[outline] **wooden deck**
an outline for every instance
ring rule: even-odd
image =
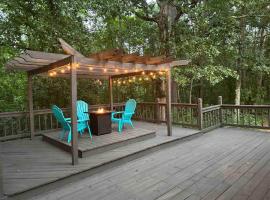
[[[4,188],[4,193],[9,196],[16,197],[19,199],[26,199],[26,196],[30,196],[53,188],[62,184],[76,180],[79,180],[85,177],[126,162],[142,156],[146,154],[154,151],[164,146],[168,145],[187,137],[192,137],[199,131],[177,127],[174,128],[174,136],[170,137],[166,136],[167,130],[167,126],[141,122],[135,122],[135,130],[150,130],[150,132],[156,132],[156,137],[152,137],[148,138],[143,141],[138,141],[103,152],[79,159],[79,165],[75,166],[71,166],[71,157],[69,153],[46,142],[42,141],[42,137],[35,137],[35,140],[24,139],[9,141],[0,143],[1,160],[3,164]],[[126,129],[123,133],[123,137],[130,138],[127,134],[132,132],[132,129]],[[101,145],[103,141],[96,138],[94,138],[94,145]],[[114,134],[114,139],[118,138],[118,134]],[[106,138],[106,141],[111,141],[111,139]]]
[[[129,199],[148,200],[214,200],[270,200],[270,137],[269,132],[263,132],[233,128],[220,128],[202,136],[180,144],[146,156],[142,158],[132,161],[115,168],[108,170],[55,190],[47,194],[34,197],[38,200],[44,200],[63,199],[67,200],[76,199],[85,200],[89,199],[94,200],[125,200]]]
[[[78,137],[78,154],[80,158],[111,150],[129,144],[141,141],[143,141],[156,136],[155,130],[150,130],[139,128],[134,129],[128,128],[130,129],[124,129],[120,135],[117,131],[113,131],[112,133],[98,136],[93,135],[92,141],[87,132],[82,135]],[[42,135],[44,141],[46,141],[68,152],[71,152],[71,143],[67,143],[67,140],[59,140],[59,130],[58,132],[46,133]]]

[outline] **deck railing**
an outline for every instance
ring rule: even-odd
[[[194,128],[206,131],[222,126],[233,126],[253,128],[257,128],[270,129],[270,105],[230,105],[222,104],[222,100],[219,96],[219,105],[216,105],[202,108],[202,101],[200,98],[197,104],[172,103],[172,122],[181,126]],[[0,141],[16,138],[26,137],[30,136],[29,113],[27,112],[7,112],[3,113],[0,113]],[[137,103],[136,112],[133,119],[157,123],[166,122],[166,103],[152,102]],[[60,126],[52,114],[50,109],[34,110],[35,134],[40,134],[49,131],[58,130]],[[108,109],[111,107],[107,104],[101,105],[91,105],[90,110],[95,110],[101,107]],[[114,110],[119,111],[124,109],[124,103],[114,104]],[[69,114],[69,110],[65,108],[63,110],[67,117]]]
[[[222,124],[225,125],[242,127],[257,128],[266,129],[270,129],[270,105],[222,105]]]

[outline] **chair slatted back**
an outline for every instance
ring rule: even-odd
[[[125,106],[125,110],[124,113],[123,118],[128,120],[131,119],[131,118],[135,111],[136,107],[136,101],[134,99],[130,99],[126,102]]]
[[[52,108],[52,112],[57,120],[63,127],[65,130],[69,130],[70,128],[69,124],[68,123],[65,119],[64,115],[61,109],[55,105],[53,105]]]
[[[89,119],[89,114],[84,112],[88,112],[88,104],[85,102],[81,100],[80,100],[78,101],[77,102],[77,116],[79,120],[81,120],[88,121]]]

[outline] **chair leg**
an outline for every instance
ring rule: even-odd
[[[134,128],[132,121],[129,122],[132,128]]]
[[[87,122],[87,126],[89,134],[89,135],[92,141],[92,134],[89,126]]]
[[[68,137],[68,143],[70,143],[72,138],[71,130],[70,132],[69,130]]]
[[[122,133],[123,123],[120,121],[119,120],[118,127],[118,132],[121,134]]]

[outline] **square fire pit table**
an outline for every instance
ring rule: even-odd
[[[112,129],[111,124],[112,126],[111,117],[111,111],[107,111],[105,110],[101,112],[95,111],[93,111],[89,112],[90,116],[90,128],[93,134],[96,135],[100,135],[107,134],[112,132]]]

